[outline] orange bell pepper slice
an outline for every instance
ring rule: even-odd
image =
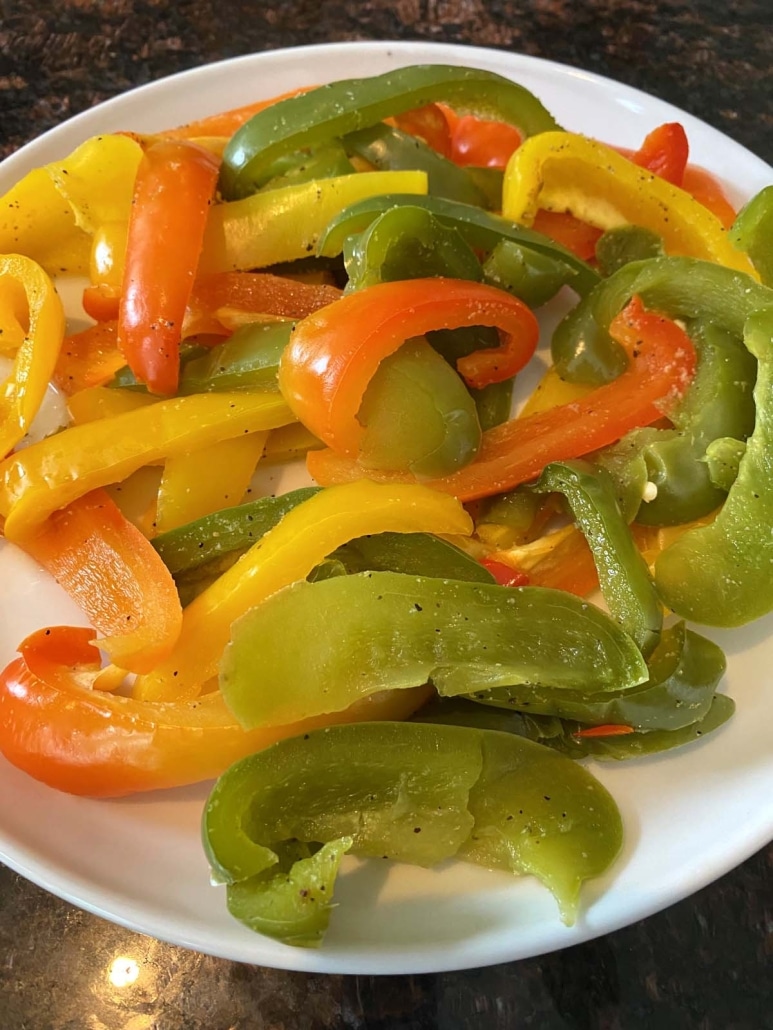
[[[179,373],[179,346],[182,335],[182,325],[203,243],[206,221],[217,183],[219,162],[211,153],[186,141],[161,141],[149,145],[138,170],[129,225],[127,248],[118,319],[118,343],[136,377],[147,385],[151,392],[169,395],[176,391]]]
[[[68,336],[63,341],[53,373],[53,380],[56,386],[69,396],[88,388],[101,385],[110,380],[127,361],[118,347],[116,320],[99,323],[86,329]]]
[[[686,333],[674,322],[644,309],[639,298],[634,298],[612,323],[610,333],[631,355],[630,367],[617,379],[574,402],[523,418],[511,420],[484,433],[477,459],[453,474],[430,482],[426,485],[466,501],[497,494],[534,478],[552,461],[581,456],[615,442],[631,428],[649,425],[661,418],[686,388],[695,372],[695,351]],[[308,472],[323,486],[365,477],[392,482],[407,481],[407,476],[396,474],[387,476],[360,469],[356,462],[327,450],[310,452],[307,457]]]
[[[451,329],[469,325],[494,325],[504,332],[501,347],[478,351],[457,361],[457,369],[470,386],[479,387],[514,376],[531,358],[538,342],[539,326],[533,313],[518,299],[493,287],[469,281],[435,278],[382,283],[345,296],[299,323],[281,359],[279,377],[280,389],[298,418],[311,432],[341,454],[353,457],[358,453],[363,430],[356,418],[365,390],[382,359],[395,352],[408,339],[436,329]]]
[[[99,651],[90,643],[90,629],[55,626],[32,634],[18,647],[21,654],[0,673],[0,751],[13,765],[53,788],[74,794],[95,797],[117,797],[140,791],[173,788],[217,777],[233,762],[286,737],[335,723],[408,718],[426,699],[430,689],[424,687],[372,697],[344,712],[310,719],[289,726],[245,731],[235,721],[217,690],[193,702],[147,703],[82,686],[99,673]]]
[[[638,151],[631,155],[631,160],[641,167],[645,168],[676,186],[682,187],[689,154],[689,143],[683,126],[677,122],[661,124],[647,135]]]
[[[173,578],[152,545],[122,513],[104,490],[97,489],[50,515],[39,533],[24,541],[23,548],[45,567],[86,613],[91,623],[103,637],[98,643],[116,665],[136,673],[147,672],[172,651],[182,626],[182,610]]]

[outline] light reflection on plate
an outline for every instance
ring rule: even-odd
[[[552,897],[536,883],[457,864],[426,870],[349,860],[337,891],[338,906],[325,947],[318,952],[287,948],[252,934],[227,915],[222,891],[212,888],[199,839],[199,821],[206,785],[107,803],[74,798],[47,789],[0,761],[0,858],[25,876],[83,908],[159,938],[230,959],[283,968],[340,973],[415,973],[471,967],[530,956],[570,945],[626,925],[688,895],[744,860],[773,836],[773,754],[770,748],[767,671],[773,660],[773,616],[743,630],[709,634],[727,650],[730,662],[725,688],[738,701],[737,715],[717,736],[676,754],[594,769],[622,808],[627,833],[623,855],[606,877],[585,887],[583,915],[571,930],[561,924]],[[304,84],[372,74],[412,63],[455,63],[485,68],[507,75],[532,89],[566,127],[633,148],[651,128],[665,121],[680,120],[688,131],[693,159],[721,176],[736,204],[773,180],[773,171],[742,147],[673,106],[586,72],[505,52],[419,43],[354,43],[272,52],[208,66],[147,86],[91,110],[43,136],[6,161],[0,170],[0,192],[31,168],[64,155],[92,134],[118,129],[155,131]],[[84,621],[71,602],[24,557],[0,541],[0,661],[8,661],[22,635],[41,624]]]

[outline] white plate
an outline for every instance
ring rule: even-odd
[[[773,658],[773,617],[742,630],[710,634],[727,650],[730,668],[724,687],[738,703],[737,716],[713,738],[673,755],[593,769],[620,804],[626,828],[625,850],[607,877],[585,887],[583,915],[571,930],[561,924],[552,897],[536,883],[459,864],[432,871],[350,860],[336,893],[339,902],[326,943],[320,952],[291,949],[255,935],[227,916],[223,892],[209,885],[208,868],[199,843],[199,821],[205,786],[106,803],[70,797],[45,788],[0,760],[0,858],[25,876],[75,904],[124,925],[174,943],[233,960],[288,969],[342,973],[416,973],[472,967],[531,956],[572,945],[638,920],[692,893],[740,863],[773,837],[773,751],[770,746],[769,671]],[[197,69],[136,90],[87,112],[41,137],[5,162],[0,171],[0,194],[30,168],[61,157],[90,135],[116,129],[157,130],[306,84],[374,74],[402,65],[431,62],[479,66],[509,76],[533,90],[566,127],[634,148],[649,130],[663,121],[680,120],[688,131],[694,160],[720,175],[737,203],[773,180],[773,170],[715,130],[659,100],[591,74],[536,59],[489,50],[419,43],[356,43],[304,48],[254,55]],[[0,662],[5,663],[24,634],[43,624],[84,621],[72,604],[26,557],[6,544],[0,550]]]

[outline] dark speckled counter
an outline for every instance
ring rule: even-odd
[[[540,1030],[762,1030],[773,1027],[773,845],[707,889],[656,916],[598,940],[545,957],[461,973],[394,978],[319,976],[271,971],[208,958],[129,932],[76,909],[0,868],[0,1030],[297,1030],[433,1028],[452,1030],[534,1027]],[[501,47],[587,68],[655,94],[709,122],[773,163],[773,6],[770,0],[655,2],[648,0],[489,0],[401,0],[248,2],[91,0],[0,0],[0,154],[5,155],[67,117],[132,87],[199,64],[249,52],[317,42],[368,39],[420,39]],[[112,987],[104,971],[121,955],[139,963],[141,975],[130,987]]]

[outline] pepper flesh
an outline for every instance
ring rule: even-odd
[[[701,623],[729,627],[742,625],[770,611],[773,606],[771,570],[773,564],[773,471],[773,311],[773,306],[750,315],[744,330],[744,342],[759,363],[754,395],[757,415],[754,429],[739,465],[738,474],[718,515],[710,525],[688,531],[666,549],[655,562],[655,582],[663,602],[678,614]]]
[[[601,874],[618,854],[622,838],[621,817],[610,795],[589,773],[553,752],[507,734],[448,726],[386,723],[335,729],[289,740],[234,765],[216,784],[204,809],[203,842],[216,880],[227,883],[229,909],[252,928],[294,945],[318,947],[328,925],[336,872],[343,851],[430,866],[455,855],[490,868],[537,876],[554,894],[565,922],[573,922],[583,879]],[[327,845],[313,854],[310,843]]]
[[[503,216],[527,225],[531,225],[539,208],[570,212],[582,220],[605,230],[624,224],[634,224],[657,232],[663,239],[668,253],[708,260],[756,276],[751,262],[729,242],[723,226],[715,216],[684,191],[630,161],[612,149],[585,137],[566,132],[546,132],[523,143],[510,160],[505,176],[503,198]]]
[[[121,481],[142,466],[166,457],[183,453],[249,432],[261,431],[291,422],[294,418],[282,399],[272,394],[234,394],[222,393],[165,400],[104,420],[70,428],[9,457],[0,464],[0,512],[5,518],[5,535],[18,543],[33,535],[51,513],[98,487]]]
[[[280,364],[280,388],[298,417],[316,436],[344,455],[357,456],[364,430],[356,418],[366,386],[382,359],[397,350],[406,339],[434,329],[473,325],[496,325],[508,334],[501,347],[469,355],[457,363],[460,372],[472,385],[482,386],[515,373],[527,363],[536,348],[539,330],[535,317],[519,300],[483,284],[443,278],[379,284],[349,295],[299,323]]]
[[[0,751],[13,765],[57,790],[93,797],[118,797],[142,791],[179,787],[216,777],[237,760],[284,737],[306,732],[332,722],[406,718],[427,697],[424,689],[375,698],[340,716],[311,719],[292,726],[246,732],[236,724],[217,690],[192,703],[147,703],[83,686],[84,681],[95,681],[100,670],[99,652],[90,642],[94,632],[87,628],[55,627],[34,633],[20,644],[21,656],[12,661],[0,675]]]
[[[257,114],[235,133],[224,152],[220,191],[228,199],[243,197],[253,192],[265,182],[275,161],[304,147],[314,147],[351,132],[374,125],[384,119],[432,102],[444,102],[460,112],[492,117],[513,125],[526,135],[557,128],[557,123],[536,97],[523,87],[491,72],[444,65],[409,66],[369,78],[338,81],[282,101]]]
[[[54,371],[64,335],[65,323],[63,308],[50,278],[35,261],[20,254],[0,256],[0,289],[5,295],[6,314],[0,329],[25,330],[17,349],[11,373],[2,385],[0,392],[0,458],[6,456],[26,434],[41,404]]]
[[[215,673],[234,619],[282,587],[303,578],[334,549],[356,536],[387,531],[469,535],[472,527],[469,517],[457,502],[419,485],[385,487],[364,481],[317,493],[290,511],[233,566],[186,607],[179,642],[171,657],[134,685],[138,696],[149,699],[172,699],[197,692],[203,682]]]
[[[220,665],[220,685],[227,704],[244,727],[287,723],[303,715],[346,709],[354,700],[372,693],[431,682],[442,696],[468,694],[508,684],[534,682],[586,692],[626,689],[647,679],[647,669],[633,640],[599,609],[565,593],[532,587],[515,588],[385,572],[369,572],[311,583],[296,583],[256,606],[235,622]],[[292,625],[298,634],[295,646],[288,650],[281,634],[281,625]],[[335,640],[326,639],[325,625],[336,625]]]

